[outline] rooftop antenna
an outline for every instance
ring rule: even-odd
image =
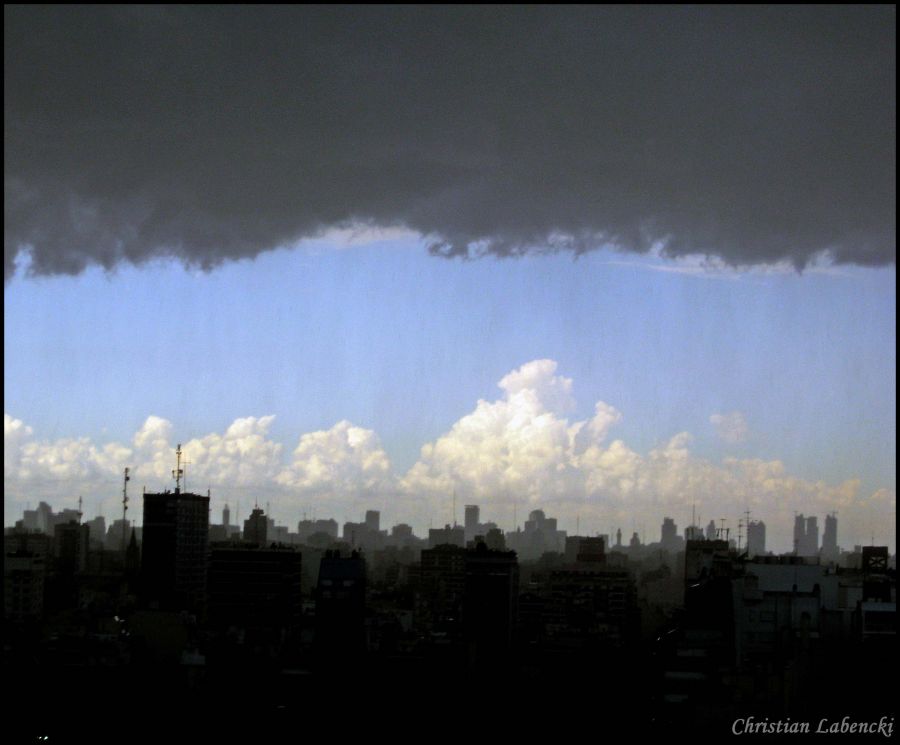
[[[182,471],[184,482],[184,488],[186,494],[187,492],[186,477],[186,473],[185,469],[182,469]],[[185,466],[191,464],[191,462],[186,460],[185,460],[183,464]]]
[[[82,510],[82,498],[83,497],[79,496],[78,501],[78,509],[79,523],[81,522],[82,516],[83,515]]]
[[[578,514],[576,514],[576,535],[580,535],[580,518]]]
[[[456,527],[455,509],[456,507],[456,489],[454,488],[453,492],[452,511],[453,509],[452,516],[452,521],[453,527]]]
[[[127,494],[127,484],[130,479],[129,472],[130,470],[127,466],[124,470],[123,489],[123,512],[122,535],[122,550],[124,554],[126,551],[126,544],[127,522],[126,516],[128,499]]]
[[[692,527],[696,526],[696,505],[694,502],[692,505],[692,520],[691,525]]]
[[[171,472],[176,481],[176,487],[175,492],[176,494],[180,493],[180,481],[183,474],[183,470],[181,467],[181,457],[182,455],[181,444],[179,443],[176,450],[176,468]]]

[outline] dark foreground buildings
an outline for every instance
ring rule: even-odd
[[[810,718],[824,711],[866,717],[894,711],[886,688],[875,675],[896,660],[896,579],[885,548],[862,547],[853,569],[814,556],[741,553],[727,540],[673,540],[674,524],[668,531],[668,546],[609,547],[603,537],[560,536],[550,521],[513,537],[532,552],[537,534],[561,539],[531,560],[508,548],[503,534],[469,510],[469,540],[454,527],[433,533],[431,548],[406,528],[382,532],[373,511],[349,533],[358,545],[338,540],[337,530],[309,522],[305,539],[289,546],[258,507],[244,525],[244,535],[221,530],[223,540],[209,541],[209,497],[176,491],[144,495],[144,532],[132,531],[125,551],[91,543],[90,525],[45,519],[46,532],[12,529],[4,543],[5,662],[14,685],[10,701],[21,722],[48,722],[62,732],[101,695],[109,713],[143,711],[146,728],[195,725],[199,736],[232,735],[242,721],[270,734],[324,722],[341,731],[401,710],[404,723],[436,727],[464,699],[487,712],[509,711],[505,722],[489,717],[478,732],[531,737],[530,721],[557,717],[607,734],[662,735],[682,729],[701,741],[726,740],[735,717]],[[360,550],[395,538],[394,545]],[[47,720],[47,701],[58,715]]]
[[[209,519],[209,497],[181,491],[177,487],[174,492],[145,493],[143,499],[142,597],[148,607],[163,610],[183,610],[202,615],[205,606]]]

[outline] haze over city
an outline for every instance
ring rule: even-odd
[[[470,501],[506,530],[540,507],[572,533],[638,532],[652,542],[663,517],[737,520],[747,510],[767,523],[771,549],[789,552],[794,513],[840,515],[840,545],[896,545],[894,8],[481,8],[17,8],[5,9],[5,525],[41,501],[116,518],[123,468],[151,492],[170,487],[174,446],[183,444],[187,485],[246,515],[256,501],[289,526],[307,514],[355,521],[368,508],[419,532],[456,520]]]

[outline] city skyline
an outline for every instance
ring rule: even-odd
[[[122,468],[131,467],[134,492],[167,488],[176,444],[184,447],[188,486],[245,512],[256,499],[285,522],[310,511],[352,520],[370,507],[424,529],[449,521],[452,504],[477,503],[507,526],[537,507],[591,531],[651,532],[666,514],[683,527],[694,508],[707,519],[738,518],[747,510],[768,525],[770,546],[790,551],[793,514],[840,514],[842,545],[896,544],[895,10],[891,8],[317,8],[25,8],[6,8],[4,523],[39,501],[117,517]]]

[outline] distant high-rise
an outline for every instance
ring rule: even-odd
[[[90,520],[83,523],[88,526],[90,531],[90,541],[94,544],[93,548],[103,548],[105,542],[107,530],[105,520],[106,519],[102,516],[97,516]]]
[[[821,555],[824,560],[829,562],[838,561],[840,550],[837,543],[837,518],[833,513],[825,516],[825,525],[822,540],[821,551]]]
[[[750,557],[752,557],[766,554],[766,527],[764,522],[760,521],[749,521],[747,527],[747,551]]]
[[[819,546],[819,532],[817,522],[817,518],[812,516],[807,518],[806,525],[806,551],[804,555],[814,556],[818,554]]]
[[[227,528],[230,523],[230,511],[228,505],[226,504],[223,509],[222,516],[222,524]]]
[[[365,514],[365,526],[368,531],[378,532],[380,529],[380,512],[375,510],[368,510]]]
[[[810,557],[818,555],[818,534],[817,517],[812,517],[806,518],[802,513],[795,516],[794,531],[794,554],[798,556],[803,556]]]
[[[685,528],[685,532],[684,537],[685,541],[698,540],[703,540],[704,536],[703,529],[699,526],[692,525]]]
[[[710,520],[706,527],[705,534],[707,540],[712,541],[717,539],[717,531],[714,520]]]
[[[256,508],[252,510],[251,515],[244,523],[243,540],[254,543],[261,547],[267,545],[268,529],[268,521],[262,509]]]
[[[480,508],[476,505],[466,505],[464,512],[464,523],[468,539],[469,537],[468,533],[477,531],[480,518]]]
[[[142,568],[142,592],[147,603],[161,609],[198,611],[202,609],[205,601],[209,515],[209,497],[183,492],[176,488],[175,492],[145,493],[143,499]]]
[[[673,519],[669,517],[665,517],[661,527],[661,546],[668,551],[675,552],[683,549],[683,541],[678,534],[676,525]]]
[[[465,547],[465,530],[463,526],[456,526],[452,527],[448,524],[442,529],[429,529],[428,544],[430,549],[442,545],[451,545],[463,548]]]

